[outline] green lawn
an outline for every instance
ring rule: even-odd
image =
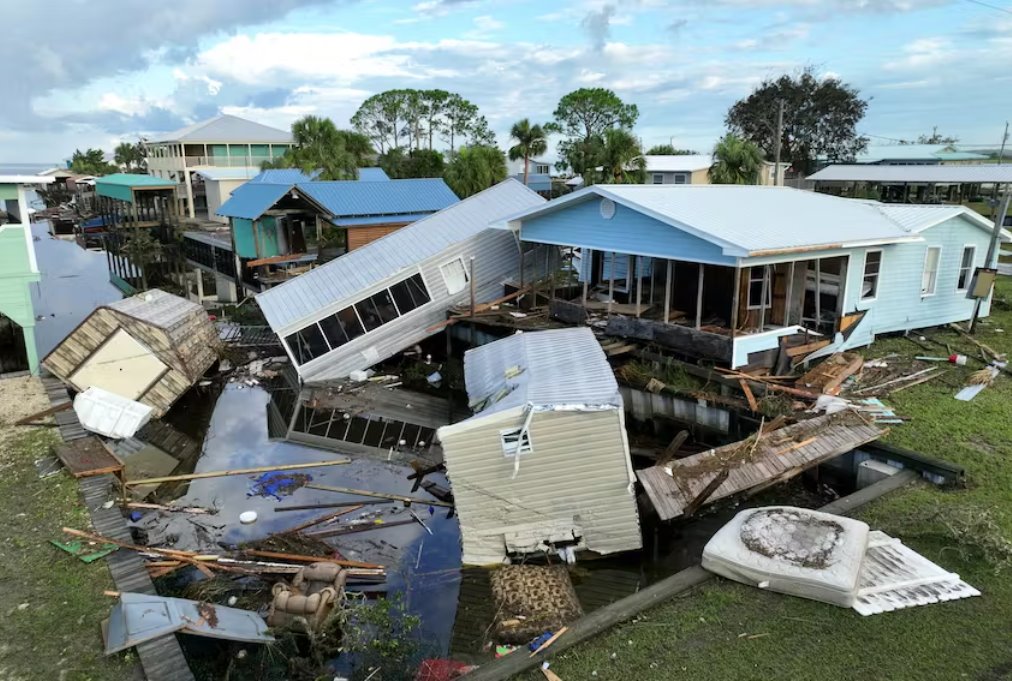
[[[857,515],[876,528],[894,535],[983,591],[982,597],[865,617],[846,609],[767,592],[719,579],[646,612],[640,617],[560,655],[550,666],[565,681],[592,679],[684,679],[724,681],[736,679],[880,679],[922,681],[928,679],[1012,679],[1012,567],[1000,572],[974,547],[960,547],[933,514],[949,519],[968,514],[993,519],[997,531],[990,534],[997,546],[1012,536],[1012,377],[1004,375],[971,402],[958,402],[952,397],[979,365],[952,369],[942,377],[884,398],[900,413],[913,419],[893,428],[886,441],[963,465],[969,474],[966,489],[946,491],[918,483],[868,506]],[[1012,355],[1012,311],[997,308],[977,338],[997,350]],[[865,353],[870,357],[890,353],[925,354],[907,340],[896,338],[879,341]],[[973,346],[953,332],[934,334],[959,348],[970,351]],[[1012,301],[1012,284],[1003,277],[997,297]],[[538,672],[524,678],[542,678]]]
[[[104,654],[99,625],[114,601],[101,593],[113,587],[108,569],[101,560],[89,566],[49,545],[50,539],[64,539],[60,527],[88,528],[89,518],[78,492],[78,483],[65,472],[40,481],[32,462],[46,453],[58,436],[52,429],[32,429],[15,435],[3,449],[0,482],[0,563],[3,571],[0,580],[0,680],[109,681],[132,678],[136,659],[132,651],[106,658]]]

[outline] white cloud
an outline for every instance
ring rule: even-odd
[[[97,104],[97,108],[102,111],[107,111],[120,113],[130,116],[142,115],[150,110],[152,103],[141,97],[123,97],[116,93],[111,92],[107,92],[102,94]]]
[[[904,70],[915,69],[949,62],[956,52],[952,47],[950,39],[943,37],[927,37],[914,40],[905,45],[902,50],[903,56],[887,63],[882,67],[888,70]]]
[[[494,18],[488,15],[484,15],[475,17],[474,22],[475,26],[479,31],[486,32],[492,32],[497,31],[505,27],[505,23]]]

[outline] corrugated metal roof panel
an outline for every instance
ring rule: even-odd
[[[840,198],[826,194],[781,187],[724,185],[594,185],[552,202],[542,208],[528,211],[513,218],[520,221],[562,209],[569,203],[593,199],[596,194],[678,228],[722,247],[726,255],[745,256],[797,249],[835,248],[864,243],[893,243],[916,239],[916,232],[937,223],[938,206],[907,206],[902,221],[895,221],[878,202]],[[622,219],[620,210],[615,216],[616,230]]]
[[[440,177],[415,179],[392,180],[388,182],[373,182],[345,181],[300,183],[298,188],[318,204],[335,216],[374,216],[437,211],[458,202],[458,198]]]
[[[343,227],[358,227],[383,224],[398,223],[410,223],[432,215],[432,211],[422,213],[412,213],[366,217],[343,217],[335,218],[332,222],[338,226]]]
[[[203,311],[202,306],[186,299],[163,291],[159,289],[152,289],[131,297],[110,303],[104,306],[163,329],[170,329],[178,323],[185,321],[187,317],[197,311]]]
[[[564,406],[568,405],[617,406],[622,404],[616,380],[605,354],[593,333],[587,326],[521,333],[467,351],[464,358],[466,389],[472,405],[486,404],[477,417],[529,404],[536,406]]]
[[[1012,164],[934,165],[872,165],[834,164],[826,167],[809,176],[807,180],[818,181],[901,183],[907,182],[922,183],[1005,183],[1012,182]]]
[[[257,219],[268,210],[292,188],[292,184],[275,184],[256,182],[247,182],[234,190],[228,200],[223,203],[217,212],[218,215],[228,217],[250,219]]]
[[[694,154],[696,155],[645,155],[646,167],[647,172],[692,172],[710,168],[713,164],[713,159],[711,155]]]
[[[250,181],[256,183],[279,184],[293,185],[302,182],[308,182],[313,181],[320,175],[321,171],[315,170],[308,174],[297,168],[285,168],[281,169],[268,169],[261,171],[253,177]]]
[[[331,307],[409,266],[417,264],[455,243],[476,235],[490,225],[524,209],[544,203],[544,199],[514,180],[508,180],[350,252],[294,279],[257,295],[256,300],[274,332],[283,333],[290,327],[316,318],[323,309]],[[397,185],[400,181],[381,184],[383,189]]]
[[[105,176],[96,178],[96,186],[107,185],[124,186],[134,188],[148,188],[157,187],[174,188],[177,184],[172,181],[148,175],[127,173],[116,173]]]
[[[159,137],[157,142],[216,143],[240,142],[245,143],[292,143],[292,137],[290,132],[271,127],[231,115],[224,114],[199,122]]]
[[[389,177],[383,169],[379,167],[364,167],[358,169],[358,181],[390,181]]]
[[[858,163],[874,163],[891,160],[922,161],[961,160],[982,160],[988,157],[984,154],[977,153],[961,150],[951,145],[941,144],[891,144],[887,145],[872,145],[867,147],[865,151],[857,155],[856,159]]]

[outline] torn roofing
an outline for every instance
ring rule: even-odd
[[[800,249],[837,248],[875,243],[887,244],[921,240],[917,233],[938,223],[939,206],[904,205],[902,215],[886,204],[857,200],[783,187],[723,185],[595,185],[553,201],[546,206],[516,215],[512,219],[522,222],[563,209],[570,204],[599,197],[607,199],[720,246],[726,255],[740,257],[767,255]],[[987,221],[969,208],[950,205],[951,217],[958,215],[981,227],[987,228]],[[621,210],[612,219],[621,225]]]
[[[464,358],[466,388],[471,405],[483,405],[478,417],[530,404],[536,407],[620,407],[622,403],[614,373],[599,342],[588,327],[580,327],[519,333],[467,351]]]
[[[472,237],[518,211],[546,203],[544,199],[515,180],[509,179],[490,188],[352,251],[281,285],[260,293],[256,299],[268,322],[276,333],[283,334],[322,316],[368,288],[439,253],[451,245]],[[383,186],[396,185],[399,181],[391,181]]]

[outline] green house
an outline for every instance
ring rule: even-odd
[[[0,373],[27,370],[34,374],[38,373],[39,363],[35,342],[35,316],[32,302],[30,284],[40,281],[41,276],[36,261],[25,189],[29,186],[53,182],[53,177],[0,175]]]

